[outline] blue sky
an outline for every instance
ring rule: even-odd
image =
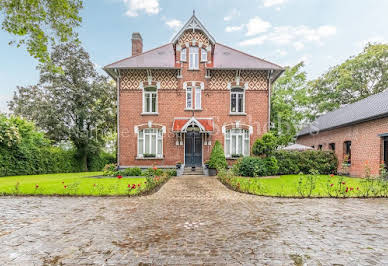
[[[129,56],[131,52],[130,40],[132,32],[141,32],[145,51],[167,43],[181,25],[189,19],[194,8],[198,17],[211,34],[215,37],[216,41],[284,66],[295,64],[301,60],[305,61],[309,78],[314,78],[325,72],[329,68],[360,52],[367,41],[388,43],[388,0],[242,0],[236,1],[214,0],[188,1],[168,0],[85,0],[81,14],[83,18],[82,26],[78,30],[82,43],[89,53],[96,66],[100,68],[109,63]],[[24,86],[37,83],[39,74],[36,68],[37,62],[27,54],[24,48],[16,48],[7,44],[13,37],[0,29],[0,56],[2,64],[0,66],[0,111],[7,111],[7,103],[18,85]]]

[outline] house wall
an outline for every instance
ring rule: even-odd
[[[335,152],[339,161],[338,171],[342,172],[341,165],[344,158],[344,141],[352,141],[351,150],[352,150],[351,154],[352,162],[349,171],[350,175],[360,177],[364,176],[366,163],[371,169],[371,175],[378,175],[380,165],[383,159],[383,140],[378,134],[388,133],[388,118],[383,118],[354,125],[321,132],[315,135],[307,135],[299,137],[296,142],[303,145],[318,147],[319,144],[323,145],[323,150],[329,150],[328,143],[335,143],[336,147]]]

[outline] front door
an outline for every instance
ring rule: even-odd
[[[193,131],[185,133],[185,165],[189,167],[198,166],[202,166],[202,138],[201,133]]]
[[[384,163],[386,168],[388,169],[388,137],[384,137]]]

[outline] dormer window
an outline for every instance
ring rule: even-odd
[[[201,50],[201,62],[207,62],[207,50],[203,48]]]
[[[194,70],[200,69],[199,68],[199,48],[197,47],[190,47],[189,52],[189,69]]]
[[[183,48],[181,51],[180,57],[181,56],[180,60],[185,62],[186,60],[186,48]]]

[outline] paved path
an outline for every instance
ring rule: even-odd
[[[147,197],[129,198],[4,197],[0,198],[0,265],[61,264],[107,264],[107,265],[148,263],[161,264],[250,264],[289,265],[305,263],[312,265],[329,265],[333,264],[356,265],[388,265],[388,200],[380,199],[361,200],[357,199],[338,200],[332,199],[315,199],[301,200],[266,198],[242,194],[228,190],[214,178],[206,177],[178,177],[169,181],[159,192]]]

